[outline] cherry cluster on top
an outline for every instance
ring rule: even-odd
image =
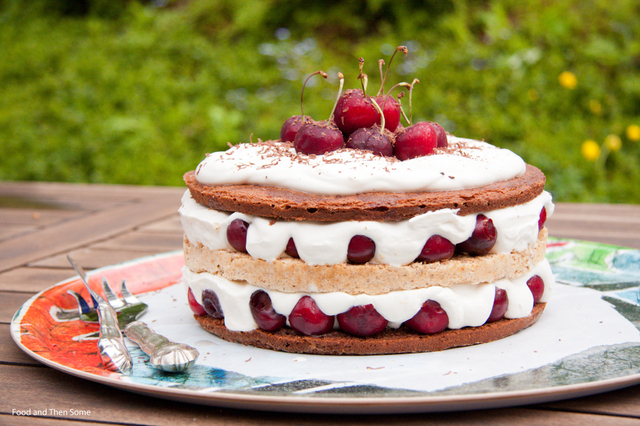
[[[305,115],[301,105],[301,115],[293,116],[286,120],[282,127],[280,137],[282,141],[293,142],[296,153],[320,155],[343,148],[350,148],[370,151],[376,155],[394,157],[402,161],[417,157],[434,154],[436,148],[443,148],[448,146],[446,131],[436,122],[418,122],[413,125],[403,112],[400,100],[404,92],[399,93],[397,101],[390,93],[397,87],[408,87],[411,101],[411,92],[417,79],[410,83],[399,83],[392,87],[387,94],[383,94],[386,75],[383,71],[384,60],[379,60],[381,79],[381,86],[377,96],[371,97],[366,92],[367,75],[362,73],[364,61],[360,58],[360,73],[358,77],[362,82],[362,89],[350,89],[342,93],[344,78],[341,72],[337,74],[340,80],[340,90],[329,119],[325,121],[316,121]],[[327,74],[322,71],[317,71],[309,76],[308,81],[311,76],[318,74],[327,79]],[[410,125],[406,128],[400,123],[402,115]],[[395,50],[407,54],[407,47],[400,46]],[[302,91],[302,98],[306,81]]]

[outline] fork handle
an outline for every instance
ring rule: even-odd
[[[194,364],[199,354],[196,349],[188,345],[174,342],[163,336],[157,333],[141,321],[133,321],[126,326],[124,331],[127,337],[138,345],[149,357],[149,364],[155,368],[160,369],[166,372],[180,372],[184,371]]]
[[[98,351],[104,367],[111,371],[118,372],[126,375],[130,374],[132,367],[132,359],[124,343],[123,337],[117,321],[117,315],[111,306],[106,303],[99,303],[97,310],[100,323],[98,345]]]

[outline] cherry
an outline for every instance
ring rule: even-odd
[[[281,129],[280,138],[281,141],[286,141],[293,142],[297,133],[302,126],[307,123],[311,122],[311,118],[307,116],[297,115],[291,117],[285,121]]]
[[[328,120],[321,122],[311,121],[303,125],[298,131],[294,139],[294,147],[296,152],[309,155],[321,155],[344,147],[345,144],[343,134],[336,126],[333,121],[335,109],[340,97],[344,83],[344,77],[342,73],[338,73],[340,84],[337,100],[334,105]]]
[[[454,256],[455,249],[455,245],[445,238],[438,235],[432,235],[426,242],[420,254],[415,260],[418,261],[430,263],[443,260],[449,259]]]
[[[192,311],[195,315],[205,315],[206,313],[205,309],[203,307],[196,299],[191,289],[192,288],[189,288],[188,293],[188,302],[190,307]]]
[[[492,249],[495,244],[497,237],[497,231],[494,226],[493,221],[482,214],[479,214],[476,218],[476,225],[470,238],[456,246],[456,250],[460,252],[464,252],[474,256],[485,255]]]
[[[334,316],[329,316],[323,313],[318,307],[314,300],[309,296],[303,296],[294,307],[289,316],[289,323],[294,330],[306,335],[317,335],[324,334],[332,330],[334,323]]]
[[[284,122],[281,129],[280,138],[281,141],[288,141],[293,142],[296,134],[303,125],[311,121],[310,117],[304,115],[303,106],[303,97],[305,88],[310,78],[315,75],[319,74],[325,79],[328,77],[327,74],[320,70],[315,72],[308,76],[303,85],[301,92],[301,115],[291,117]]]
[[[423,334],[435,334],[446,329],[449,323],[449,319],[447,313],[442,309],[440,304],[433,300],[426,300],[419,311],[410,319],[404,323],[408,327],[413,330]]]
[[[235,249],[243,253],[247,253],[246,244],[247,235],[249,224],[245,221],[241,219],[235,219],[228,225],[227,230],[227,239],[230,245]]]
[[[531,291],[533,296],[534,304],[538,303],[542,297],[545,287],[543,279],[539,275],[535,275],[527,280],[527,285]]]
[[[438,136],[432,124],[427,122],[419,122],[408,127],[397,133],[394,148],[394,154],[398,159],[403,161],[414,158],[433,154],[438,142],[437,140]]]
[[[371,127],[379,121],[379,115],[372,103],[363,90],[357,89],[351,89],[344,92],[337,102],[334,118],[336,126],[346,135],[349,135],[358,129]]]
[[[350,135],[346,145],[347,148],[366,150],[371,152],[376,155],[389,157],[393,155],[393,144],[391,140],[392,137],[388,131],[380,132],[380,128],[376,125],[368,128],[362,128],[358,129]]]
[[[385,123],[384,127],[391,132],[394,132],[398,127],[400,123],[401,113],[400,105],[392,96],[389,95],[385,96],[377,96],[372,99],[377,102],[377,104],[381,106]],[[382,126],[381,119],[378,119],[376,123]]]
[[[218,319],[223,318],[223,311],[218,298],[216,294],[213,290],[205,289],[202,294],[203,307],[207,314],[214,318]]]
[[[372,304],[368,304],[363,306],[356,306],[352,307],[347,311],[337,315],[338,322],[342,330],[350,334],[364,337],[374,335],[380,333],[386,328],[388,321],[377,312]]]
[[[541,210],[539,217],[538,224],[539,230],[543,230],[542,229],[544,226],[547,218],[547,214],[546,209],[544,206]]]
[[[359,149],[371,151],[376,155],[387,156],[393,156],[393,136],[385,127],[385,117],[380,107],[376,101],[372,100],[373,105],[378,111],[382,119],[380,126],[376,125],[371,127],[358,129],[350,135],[346,145],[347,148]]]
[[[269,296],[264,290],[258,290],[251,295],[249,304],[252,316],[259,327],[263,330],[273,332],[282,328],[286,323],[286,316],[276,313]]]
[[[446,132],[442,126],[437,123],[433,122],[431,123],[430,123],[433,127],[436,133],[437,137],[437,147],[440,148],[446,148],[448,145],[448,139],[446,133]]]
[[[503,289],[496,287],[495,290],[495,296],[493,305],[491,313],[488,319],[487,318],[487,323],[496,321],[502,318],[507,311],[509,302],[507,292]]]
[[[299,255],[294,241],[293,238],[290,238],[286,246],[285,251],[286,254],[293,258],[299,258]]]
[[[375,251],[375,242],[368,237],[361,235],[356,235],[349,241],[347,258],[350,263],[357,264],[363,264],[369,262],[374,257]]]
[[[294,147],[296,152],[308,155],[314,154],[320,155],[343,148],[345,144],[343,135],[333,123],[329,122],[319,122],[311,121],[300,128],[294,139]]]

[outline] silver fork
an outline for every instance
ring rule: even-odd
[[[188,345],[174,342],[155,332],[143,322],[137,320],[147,309],[148,305],[136,298],[128,289],[126,285],[126,280],[122,281],[120,287],[122,298],[118,297],[112,290],[105,277],[102,277],[102,286],[107,302],[117,313],[117,319],[116,323],[119,329],[123,329],[126,336],[140,347],[149,357],[149,364],[153,367],[168,372],[183,372],[193,365],[199,356],[199,352],[194,348]],[[81,319],[89,322],[93,319],[94,312],[78,293],[74,294],[78,302]],[[79,274],[86,284],[86,275],[80,266],[74,264],[73,260],[68,256],[69,261]],[[95,298],[93,292],[89,289],[91,296]],[[82,312],[83,308],[88,312]]]

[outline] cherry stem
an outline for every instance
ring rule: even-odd
[[[363,93],[366,97],[366,90],[368,83],[368,77],[367,75],[363,73],[364,60],[361,56],[359,59],[359,72],[358,79],[361,80]]]
[[[319,74],[324,78],[327,79],[328,75],[324,72],[320,70],[318,70],[307,77],[303,85],[303,87],[301,93],[301,117],[304,117],[303,106],[303,97],[305,88],[307,83],[312,76]]]
[[[383,88],[384,84],[383,65],[384,67],[385,63],[384,59],[380,59],[378,62],[379,66],[380,77],[381,81],[381,85],[379,90],[376,96],[379,96],[382,92],[383,94],[384,89]]]
[[[380,115],[381,117],[380,131],[381,135],[384,130],[385,126],[385,117],[382,109],[378,104],[373,98],[369,98],[371,101],[373,105]]]
[[[410,117],[412,121],[412,92],[415,84],[420,82],[419,81],[416,77],[412,82],[409,89],[409,109]],[[408,123],[411,124],[411,121]]]
[[[407,53],[408,55],[408,48],[405,46],[398,46],[392,55],[390,59],[385,72],[384,77],[381,77],[381,85],[380,90],[379,90],[377,95],[379,95],[384,92],[384,84],[386,80],[390,66],[395,56],[398,51],[402,51],[406,57]]]
[[[411,85],[406,82],[402,82],[395,85],[390,89],[389,90],[384,98],[383,106],[384,108],[384,102],[386,102],[390,95],[393,90],[398,87],[403,87],[411,89]],[[407,117],[400,101],[400,97],[398,97],[398,101],[402,115],[410,126],[411,122]],[[404,92],[402,92],[398,95],[404,94]]]
[[[329,118],[328,123],[330,123],[333,118],[334,113],[339,99],[340,99],[342,92],[344,84],[344,75],[340,72],[338,72],[339,84],[339,89],[338,94],[330,115]]]

